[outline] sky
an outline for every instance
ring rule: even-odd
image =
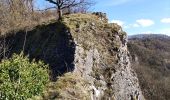
[[[95,7],[94,5],[91,9],[91,11],[95,11],[102,12],[106,13],[108,17],[110,23],[116,23],[122,26],[123,30],[127,32],[129,34],[127,35],[142,34],[148,34],[152,33],[157,34],[165,34],[170,36],[170,0],[91,0],[96,2]],[[43,5],[47,6],[48,5],[46,1],[45,3],[44,0],[37,0],[37,3],[36,3],[40,8]]]

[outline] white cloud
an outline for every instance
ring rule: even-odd
[[[133,27],[140,27],[140,25],[136,23],[131,26]]]
[[[145,32],[141,32],[141,34],[153,34],[155,32],[149,31],[143,31]]]
[[[126,29],[131,28],[135,28],[144,27],[148,27],[154,24],[154,21],[153,21],[149,19],[138,19],[140,20],[136,20],[136,22],[132,24],[129,24],[124,26]]]
[[[137,24],[143,27],[148,27],[153,25],[154,23],[154,21],[149,19],[138,19],[140,20],[136,20]]]
[[[112,20],[111,23],[116,23],[121,26],[125,25],[124,24],[124,22],[120,20]]]
[[[129,29],[131,27],[129,25],[125,25],[124,27],[125,29]]]
[[[139,19],[137,20],[136,21],[136,22],[132,24],[125,24],[125,22],[120,20],[111,20],[110,23],[116,23],[126,29],[133,28],[147,27],[151,26],[155,24],[153,20],[147,19]]]
[[[140,25],[136,23],[132,24],[129,24],[124,26],[124,28],[128,29],[131,28],[136,28],[140,27]]]
[[[161,22],[164,23],[170,23],[170,18],[165,18],[161,19]]]

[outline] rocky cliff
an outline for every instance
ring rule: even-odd
[[[56,81],[49,84],[48,89],[44,93],[43,99],[61,99],[68,100],[72,99],[79,100],[144,100],[142,93],[139,86],[138,80],[135,73],[131,68],[129,57],[129,53],[127,49],[127,40],[126,33],[116,24],[108,24],[107,20],[103,20],[102,16],[98,16],[89,14],[71,14],[64,17],[62,22],[55,22],[42,25],[35,28],[27,32],[22,31],[15,34],[9,35],[5,40],[6,45],[8,45],[8,48],[6,48],[6,56],[10,56],[13,52],[18,53],[24,49],[24,53],[29,55],[31,59],[42,60],[50,65],[50,69],[51,71],[50,75],[52,81]],[[2,37],[1,42],[4,43],[4,39]],[[55,77],[60,75],[64,75],[57,78]],[[3,51],[3,47],[0,49]]]

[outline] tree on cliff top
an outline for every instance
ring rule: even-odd
[[[71,7],[84,6],[90,5],[93,3],[86,0],[45,0],[48,1],[51,3],[56,5],[58,16],[59,16],[59,20],[63,19],[62,18],[62,10],[65,9],[70,9]]]

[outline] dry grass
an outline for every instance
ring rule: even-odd
[[[0,13],[1,11],[0,18],[0,35],[7,35],[9,33],[14,33],[18,31],[19,30],[29,30],[38,25],[42,24],[42,23],[56,18],[55,15],[54,11],[49,11],[51,10],[45,11],[31,11],[29,6],[25,4],[23,0],[9,0],[7,1],[3,0],[1,1],[0,2]]]
[[[116,24],[113,23],[111,24],[106,23],[104,20],[99,20],[101,19],[97,16],[92,14],[72,14],[64,16],[63,21],[70,30],[70,31],[72,35],[79,44],[80,44],[87,50],[95,47],[100,49],[103,50],[107,48],[106,46],[108,46],[105,44],[110,44],[108,43],[113,42],[112,40],[115,40],[115,35],[120,35],[118,36],[122,37],[126,36],[126,33],[122,31],[121,27]],[[120,46],[120,43],[113,41],[116,43],[112,43],[115,45]],[[112,46],[107,45],[110,47]],[[102,40],[97,40],[100,39]]]
[[[46,90],[43,97],[44,99],[48,99],[65,100],[90,100],[90,93],[88,91],[88,82],[78,75],[74,73],[67,73],[63,76],[58,78],[57,82],[55,83],[50,83],[47,92]]]

